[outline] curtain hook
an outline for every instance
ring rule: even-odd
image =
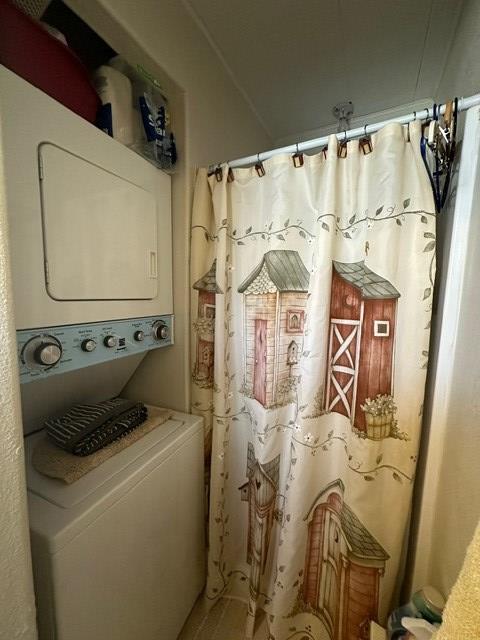
[[[215,176],[217,182],[222,182],[223,176],[223,171],[220,164],[218,164],[214,172]]]
[[[300,144],[296,143],[296,152],[292,157],[292,161],[295,168],[299,168],[299,167],[303,166],[304,162],[303,155],[304,154],[299,152],[299,145]]]
[[[263,177],[266,174],[263,164],[260,159],[260,153],[257,153],[257,162],[255,165],[255,169],[259,177]]]
[[[344,139],[340,142],[339,142],[337,150],[337,156],[340,158],[345,158],[347,155],[347,132],[348,131],[344,130]]]
[[[373,148],[372,145],[371,140],[367,133],[367,124],[365,124],[364,127],[364,137],[359,141],[359,145],[364,155],[370,154]]]

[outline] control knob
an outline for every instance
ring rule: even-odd
[[[62,347],[60,342],[54,337],[50,335],[37,335],[30,339],[24,346],[22,350],[21,357],[26,366],[32,369],[40,369],[56,365],[60,360],[62,356]]]
[[[60,360],[62,353],[61,347],[55,342],[44,342],[35,349],[34,356],[35,361],[40,365],[49,367],[54,365]]]
[[[104,345],[108,348],[114,348],[117,344],[117,337],[112,335],[107,335],[104,339]]]
[[[82,341],[81,345],[81,349],[86,352],[90,352],[94,351],[97,345],[96,344],[95,340],[91,339],[86,339]]]
[[[134,340],[140,342],[144,340],[145,336],[144,332],[140,330],[136,330],[134,334]]]
[[[157,340],[167,340],[170,336],[170,332],[168,326],[162,322],[155,322],[152,328],[153,333],[153,337]]]

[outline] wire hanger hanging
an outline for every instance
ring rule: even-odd
[[[440,110],[437,104],[433,105],[431,120],[427,121],[423,128],[423,132],[421,140],[421,154],[430,180],[437,212],[441,211],[445,204],[448,194],[455,155],[458,108],[458,99],[447,101],[443,119],[440,121]]]

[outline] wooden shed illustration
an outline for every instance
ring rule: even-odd
[[[305,518],[308,522],[308,536],[301,598],[306,606],[322,618],[332,640],[358,640],[359,632],[368,620],[377,620],[379,596],[380,578],[384,573],[385,564],[389,557],[385,550],[369,532],[343,499],[344,491],[344,483],[339,479],[328,485],[315,499]]]
[[[251,565],[250,586],[252,597],[256,598],[259,592],[261,576],[265,570],[271,533],[274,522],[279,484],[279,477],[280,455],[263,464],[256,459],[253,444],[249,442],[247,454],[247,482],[239,488],[242,500],[248,503],[247,562]]]
[[[266,253],[261,261],[239,287],[238,291],[244,294],[244,393],[254,398],[266,408],[287,403],[293,400],[291,393],[298,381],[298,364],[303,348],[303,335],[309,278],[309,274],[298,252],[290,250],[273,250]]]
[[[196,356],[192,377],[195,383],[203,387],[208,388],[212,386],[214,381],[213,366],[214,368],[214,342],[215,308],[216,294],[221,294],[223,293],[216,281],[216,258],[210,268],[200,279],[193,284],[193,288],[198,291],[198,302],[197,317],[194,323],[194,328],[197,335]]]
[[[344,414],[359,431],[366,432],[365,414],[361,408],[367,398],[374,398],[379,395],[392,395],[396,312],[400,294],[390,282],[370,269],[362,261],[354,263],[333,262],[330,314],[329,348],[325,400],[326,411]]]

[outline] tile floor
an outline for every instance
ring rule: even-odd
[[[184,626],[177,640],[244,640],[245,623],[247,614],[247,605],[239,600],[225,598],[218,601],[208,613],[202,596],[200,596]],[[258,620],[254,640],[268,640],[268,632],[264,614],[261,614]]]

